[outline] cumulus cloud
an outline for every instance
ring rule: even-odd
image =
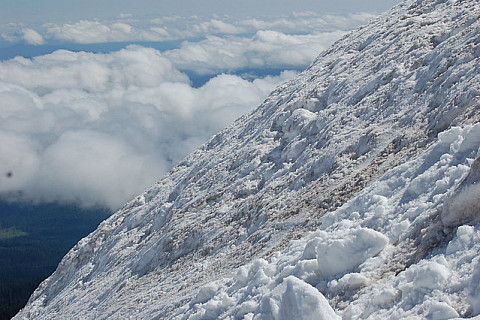
[[[259,104],[275,86],[295,75],[294,71],[285,71],[279,75],[248,81],[238,76],[220,73],[242,70],[274,68],[283,70],[304,68],[324,49],[348,30],[374,15],[329,16],[308,12],[273,18],[235,19],[218,16],[206,20],[198,17],[164,17],[148,20],[138,20],[126,14],[112,21],[82,21],[64,24],[48,24],[34,30],[21,25],[3,26],[1,37],[7,41],[25,41],[31,44],[40,44],[52,39],[81,43],[92,43],[126,41],[157,41],[203,37],[202,41],[186,41],[177,49],[162,52],[139,46],[130,46],[120,51],[104,54],[60,50],[30,59],[20,57],[0,62],[0,197],[41,201],[73,201],[85,205],[99,204],[117,208],[160,178],[162,174],[216,132]],[[216,76],[200,87],[194,87],[185,72]]]
[[[48,26],[47,31],[48,35],[56,39],[85,44],[90,43],[118,42],[139,41],[163,41],[171,38],[165,29],[152,27],[145,29],[138,28],[128,23],[121,20],[108,23],[96,21],[82,20],[75,23],[68,23],[59,25],[55,24]]]
[[[335,15],[321,14],[309,11],[310,12],[294,12],[288,16],[256,18],[249,18],[237,21],[237,24],[243,28],[250,31],[263,30],[271,30],[293,34],[314,34],[324,32],[338,31],[339,30],[346,31],[351,30],[362,24],[363,24],[377,16],[377,14],[368,12],[360,13],[351,13],[343,15]]]
[[[179,71],[172,65],[171,61],[156,50],[139,47],[131,46],[126,49],[108,54],[96,54],[84,52],[73,52],[65,50],[59,50],[54,53],[29,59],[19,57],[3,62],[0,66],[0,78],[33,90],[40,94],[57,89],[75,89],[96,92],[103,92],[116,86],[128,86],[149,87],[156,86],[166,81],[175,82],[189,82],[188,77]]]
[[[22,31],[25,27],[24,25],[16,23],[9,23],[5,24],[0,24],[0,40],[2,40],[11,43],[18,42],[22,41],[21,35]]]
[[[36,31],[30,28],[25,28],[22,30],[23,38],[28,44],[36,45],[40,45],[44,43],[44,40],[42,36]]]
[[[290,35],[275,31],[269,30],[265,31],[259,31],[252,37],[226,37],[210,36],[199,42],[184,42],[179,49],[170,50],[164,54],[179,68],[185,70],[192,70],[201,74],[209,74],[216,73],[221,70],[235,70],[245,68],[304,68],[323,50],[327,48],[332,42],[344,35],[345,31],[337,31],[318,34],[300,35]]]
[[[245,29],[240,28],[224,21],[217,19],[213,19],[194,25],[194,32],[201,34],[213,34],[217,33],[224,34],[236,34],[240,33],[245,32]]]
[[[192,87],[187,76],[179,71],[168,57],[156,50],[137,46],[131,46],[120,51],[107,54],[61,51],[31,59],[19,58],[0,62],[0,104],[2,108],[0,115],[0,193],[3,197],[44,201],[73,201],[85,205],[99,204],[117,208],[160,178],[169,168],[223,127],[259,104],[276,85],[294,76],[295,72],[285,72],[278,76],[247,81],[237,76],[222,74],[211,79],[201,87]]]
[[[295,12],[288,15],[256,17],[252,18],[244,18],[216,15],[207,18],[196,16],[164,16],[151,19],[139,19],[130,14],[120,14],[116,19],[108,20],[83,20],[66,23],[48,23],[42,26],[36,26],[34,30],[19,24],[0,25],[0,34],[4,40],[14,42],[22,39],[31,44],[42,44],[45,40],[53,39],[84,44],[111,42],[128,42],[176,40],[203,37],[210,35],[229,35],[252,34],[262,30],[269,30],[289,34],[316,34],[337,31],[348,31],[369,20],[376,16],[376,13],[352,13],[341,15],[330,15],[313,12]]]
[[[118,16],[118,17],[123,19],[125,18],[129,18],[133,17],[133,14],[129,13],[120,13]]]

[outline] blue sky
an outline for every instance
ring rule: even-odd
[[[367,22],[399,1],[248,1],[239,2],[214,0],[206,1],[179,0],[175,1],[48,1],[0,0],[0,198],[19,200],[74,202],[84,206],[101,205],[116,209],[154,183],[176,163],[238,117],[256,108],[277,85],[292,78],[311,63],[320,52],[351,30]]]
[[[245,16],[254,16],[283,14],[295,11],[312,11],[322,13],[342,14],[352,12],[383,12],[399,2],[394,0],[341,0],[335,1],[315,0],[261,0],[228,1],[222,0],[186,0],[166,1],[144,0],[135,1],[123,0],[101,0],[97,1],[87,0],[35,0],[1,0],[0,5],[0,22],[5,23],[12,22],[16,23],[21,22],[28,24],[34,24],[50,22],[65,22],[83,19],[110,19],[122,14],[131,14],[137,17],[149,17],[171,15],[211,15],[212,13]]]

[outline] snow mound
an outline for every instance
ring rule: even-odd
[[[374,230],[367,228],[359,228],[351,231],[346,234],[340,231],[325,235],[322,239],[314,239],[319,242],[316,249],[317,253],[317,259],[320,273],[326,278],[330,278],[337,275],[341,275],[352,271],[369,258],[374,256],[384,249],[388,242],[388,238],[384,235]]]
[[[293,276],[289,276],[283,280],[283,282],[273,290],[271,296],[268,300],[273,320],[288,320],[292,319],[307,320],[331,320],[342,319],[337,316],[325,298],[318,290]],[[269,318],[262,315],[263,319]]]

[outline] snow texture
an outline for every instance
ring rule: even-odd
[[[480,147],[480,3],[476,0],[407,0],[367,25],[346,36],[320,55],[312,65],[295,79],[277,88],[261,106],[212,138],[208,143],[186,158],[156,184],[126,205],[75,246],[63,259],[54,274],[40,285],[16,319],[57,319],[74,318],[80,314],[88,319],[378,319],[448,319],[462,317],[480,317],[480,235],[478,182]]]

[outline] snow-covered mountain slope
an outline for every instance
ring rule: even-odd
[[[338,41],[297,78],[281,86],[255,111],[241,118],[179,164],[155,185],[122,208],[74,247],[64,258],[53,275],[41,284],[16,319],[128,319],[253,319],[416,318],[442,319],[480,315],[480,190],[478,186],[480,161],[480,3],[476,0],[408,0],[365,26]]]

